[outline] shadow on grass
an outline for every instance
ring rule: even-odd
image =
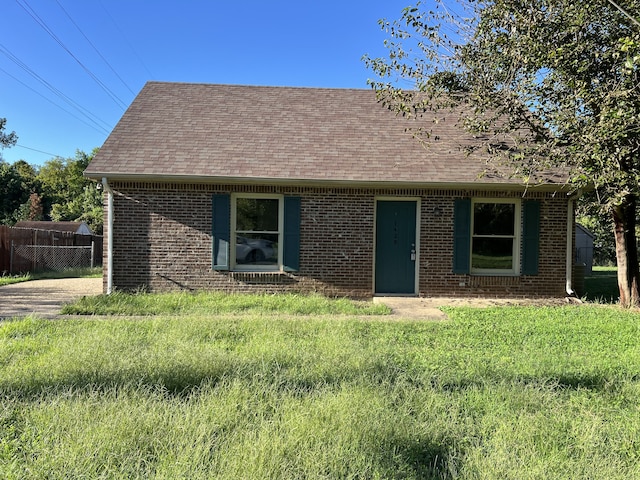
[[[417,478],[439,480],[446,480],[454,478],[455,468],[455,458],[453,454],[456,450],[454,445],[448,445],[446,441],[440,443],[416,440],[405,442],[400,441],[395,445],[389,446],[388,452],[399,457],[394,461],[410,470],[397,477],[402,479],[405,475],[411,478]],[[394,471],[393,464],[390,471]]]
[[[331,372],[320,374],[301,375],[282,365],[257,371],[256,366],[250,362],[204,369],[181,367],[179,373],[172,369],[159,369],[151,373],[133,370],[128,372],[106,371],[72,371],[56,378],[38,377],[25,382],[0,382],[0,394],[25,399],[36,399],[70,391],[104,393],[122,388],[147,389],[162,393],[168,397],[179,399],[188,398],[204,389],[214,388],[220,384],[239,381],[253,388],[270,390],[298,398],[309,397],[324,391],[339,389],[349,385],[367,385],[373,388],[427,390],[456,393],[472,390],[485,390],[509,385],[515,388],[532,387],[550,391],[589,390],[597,393],[615,391],[618,384],[615,378],[604,375],[555,375],[551,372],[547,375],[525,377],[517,375],[499,375],[481,378],[455,378],[437,377],[425,378],[419,375],[406,374],[398,376],[395,369],[377,372],[366,366],[338,374]]]
[[[619,293],[617,281],[617,273],[616,269],[597,269],[595,266],[591,276],[585,278],[585,295],[584,297],[587,301],[603,303],[617,303],[619,299]]]

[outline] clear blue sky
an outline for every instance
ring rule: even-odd
[[[250,0],[242,2],[226,0],[4,0],[2,8],[0,47],[0,117],[7,118],[6,131],[15,131],[19,137],[18,145],[0,152],[8,163],[23,159],[32,164],[40,164],[55,156],[74,157],[77,149],[87,152],[101,145],[135,96],[148,80],[255,85],[368,88],[366,81],[374,75],[361,62],[362,55],[385,56],[384,35],[376,22],[381,18],[396,19],[411,0],[278,1]]]

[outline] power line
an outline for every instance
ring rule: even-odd
[[[640,27],[640,21],[639,21],[632,16],[625,10],[622,7],[612,0],[608,0],[610,4],[614,6],[617,9],[624,15],[630,19],[633,23]]]
[[[61,158],[65,158],[61,155],[59,155],[44,151],[18,144],[14,146],[18,147],[32,151],[52,156],[52,157]]]
[[[107,15],[111,20],[114,25],[121,35],[121,37],[127,44],[148,74],[150,79],[154,77],[154,76],[147,67],[143,60],[131,43],[129,42],[125,33],[119,26],[113,17],[106,8],[102,2],[102,1],[98,0],[98,2]]]
[[[91,112],[77,103],[43,78],[30,68],[1,44],[0,45],[0,51],[18,66],[42,84],[55,95],[72,107],[99,128],[103,130],[107,133],[110,128],[109,124],[103,120],[100,119]],[[20,83],[25,84],[4,70],[3,71]],[[104,126],[98,124],[96,120],[99,120]]]
[[[58,5],[72,23],[89,44],[105,63],[122,83],[129,91],[133,96],[135,93],[129,86],[125,81],[116,71],[113,67],[90,40],[69,14],[60,3],[58,0],[55,0]]]
[[[94,119],[88,116],[83,112],[81,111],[89,120],[93,122],[93,125],[87,122],[44,95],[16,77],[0,67],[0,71],[33,92],[79,121],[89,127],[102,134],[108,134],[109,130],[104,128],[98,124]],[[103,123],[108,126],[103,120],[99,120]],[[2,45],[0,45],[0,51],[2,51]]]
[[[39,25],[78,63],[81,67],[107,94],[122,110],[126,110],[126,104],[99,79],[93,72],[80,61],[62,41],[47,25],[28,4],[26,0],[22,0],[24,4],[19,0],[15,0],[18,5],[30,16]]]

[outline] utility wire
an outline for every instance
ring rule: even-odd
[[[608,0],[611,5],[612,5],[639,27],[640,27],[640,21],[639,21],[632,16],[625,10],[622,7],[612,0]]]
[[[114,25],[120,33],[122,38],[127,44],[148,74],[150,79],[154,77],[154,76],[149,69],[142,59],[133,46],[128,40],[126,35],[106,8],[102,2],[102,1],[98,0],[98,2],[107,15],[111,20]]]
[[[60,158],[64,158],[63,156],[44,151],[29,147],[19,144],[14,145],[18,147],[32,151],[52,156],[53,157]]]
[[[113,67],[101,53],[98,49],[90,40],[87,36],[60,3],[58,0],[55,1],[71,22],[85,39],[89,44],[116,76],[129,91],[131,94],[135,96],[135,93],[129,86],[125,81],[116,71]]]
[[[126,104],[113,92],[87,67],[80,61],[62,41],[47,25],[30,6],[25,0],[15,0],[18,5],[25,10],[25,12],[35,20],[41,27],[78,63],[81,67],[107,94],[122,110],[126,110]]]
[[[18,66],[43,85],[59,98],[75,109],[92,123],[99,129],[100,133],[109,133],[109,124],[96,116],[85,108],[80,105],[44,79],[13,54],[0,43],[0,52],[6,56]],[[82,120],[32,88],[9,73],[2,69],[4,73],[68,113],[87,125],[91,126]],[[104,125],[101,125],[96,121],[99,120]]]

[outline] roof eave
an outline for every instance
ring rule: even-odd
[[[564,183],[525,184],[521,182],[509,181],[502,182],[498,181],[484,182],[480,179],[473,182],[436,182],[392,180],[384,181],[328,179],[277,178],[187,175],[139,174],[108,172],[85,172],[84,176],[91,179],[100,180],[105,178],[109,181],[136,182],[188,183],[209,184],[272,186],[336,187],[349,188],[368,188],[463,189],[505,191],[559,191],[570,192],[576,188]]]

